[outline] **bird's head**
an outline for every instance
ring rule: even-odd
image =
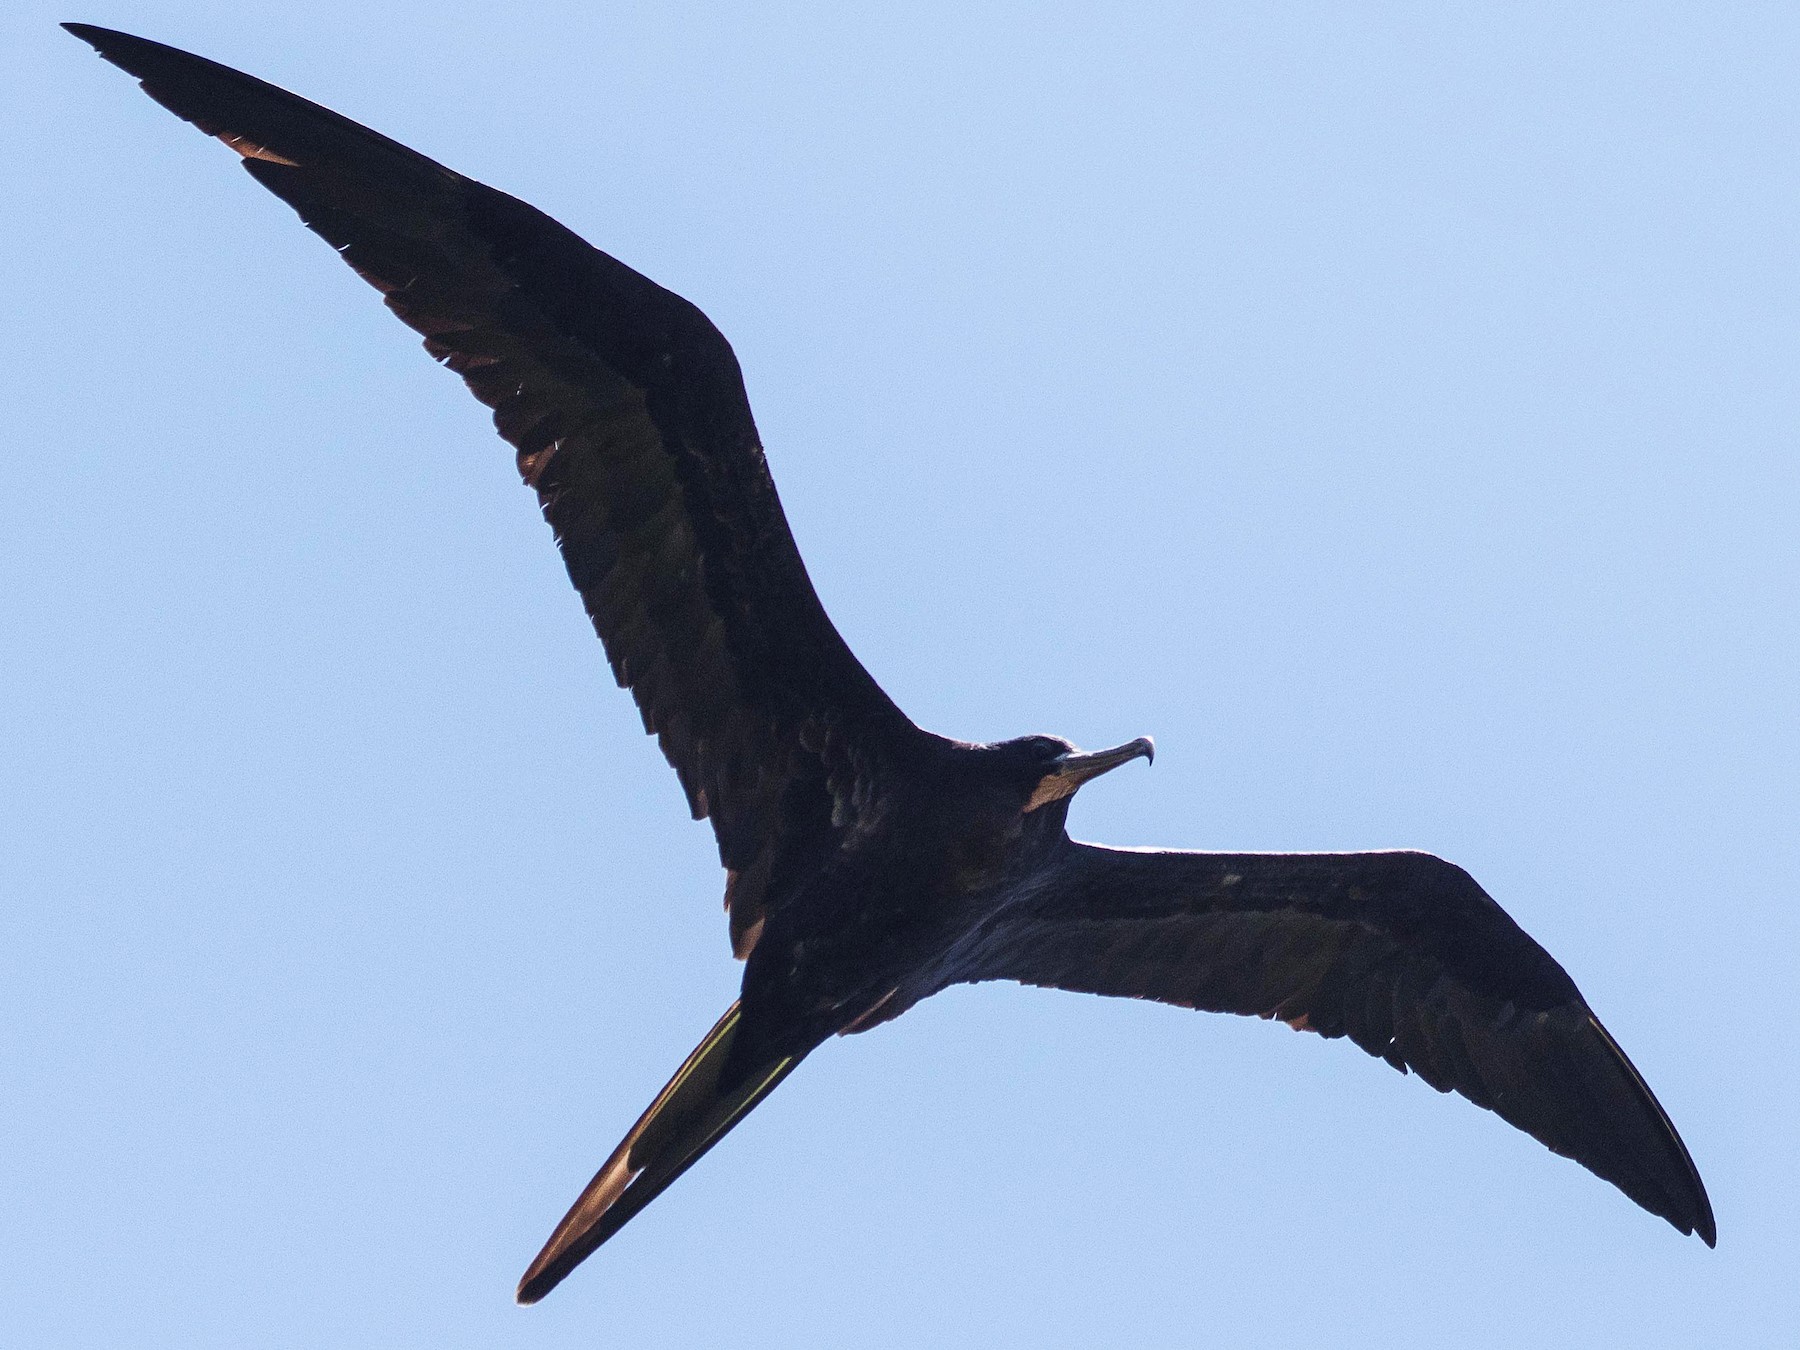
[[[1027,815],[1053,803],[1065,802],[1087,781],[1138,758],[1154,760],[1154,742],[1146,736],[1109,749],[1084,753],[1060,738],[1045,736],[1027,736],[992,747],[1005,758],[1009,778],[1023,798],[1022,813]]]
[[[1028,736],[1002,742],[957,745],[941,776],[921,783],[920,818],[928,823],[928,837],[947,845],[943,853],[949,870],[944,883],[949,891],[971,893],[987,891],[1021,868],[1029,868],[1062,839],[1070,798],[1087,781],[1132,760],[1153,757],[1153,743],[1145,737],[1105,751],[1082,752],[1065,740],[1044,736]]]

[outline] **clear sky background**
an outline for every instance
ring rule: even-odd
[[[1084,1346],[1792,1347],[1800,1336],[1796,1071],[1800,432],[1800,13],[1790,4],[709,5],[654,3],[13,3],[0,16],[8,443],[0,471],[0,1341],[22,1347]],[[540,1308],[513,1308],[511,1287],[565,1206],[735,991],[713,845],[610,676],[535,508],[480,407],[282,205],[53,22],[117,26],[196,50],[307,94],[531,202],[704,308],[735,343],[791,521],[828,609],[872,672],[922,725],[970,739],[1048,730],[1094,746],[1154,733],[1160,754],[1083,792],[1071,829],[1102,842],[1244,849],[1425,848],[1460,862],[1565,964],[1668,1107],[1711,1189],[1721,1240],[1712,1253],[1487,1114],[1334,1043],[1266,1024],[999,985],[954,991],[870,1035],[833,1043]]]

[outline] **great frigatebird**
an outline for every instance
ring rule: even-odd
[[[731,347],[702,313],[532,208],[313,103],[217,63],[127,34],[71,23],[68,29],[139,80],[151,97],[239,153],[249,174],[296,209],[486,405],[538,500],[611,663],[679,777],[695,817],[714,822],[734,953],[746,962],[740,995],[614,1151],[524,1275],[517,1297],[534,1303],[710,1148],[827,1037],[867,1030],[953,983],[1001,979],[1271,1018],[1355,1044],[1442,1091],[1454,1090],[1588,1168],[1679,1229],[1715,1243],[1714,1219],[1701,1180],[1667,1115],[1566,974],[1462,869],[1427,853],[1237,854],[1120,850],[1072,841],[1064,829],[1070,797],[1085,781],[1153,751],[1147,738],[1092,754],[1045,735],[972,745],[918,729],[867,674],[823,613],[783,516]]]

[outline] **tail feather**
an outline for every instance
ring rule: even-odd
[[[788,1075],[804,1056],[790,1055],[756,1067],[726,1088],[720,1084],[739,1027],[740,1005],[735,1001],[670,1080],[574,1203],[521,1280],[516,1297],[520,1304],[536,1303],[715,1144]]]

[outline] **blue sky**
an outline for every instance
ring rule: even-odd
[[[111,3],[76,12],[22,0],[1,16],[12,451],[0,460],[0,1019],[0,1325],[29,1346],[1092,1345],[1783,1346],[1799,1335],[1795,1056],[1797,660],[1800,18],[1784,5],[1393,5],[832,6]],[[1208,848],[1425,848],[1460,862],[1564,963],[1671,1111],[1711,1189],[1721,1240],[1711,1253],[1499,1122],[1349,1049],[1264,1024],[997,985],[950,992],[877,1032],[826,1046],[725,1143],[538,1309],[512,1308],[510,1288],[566,1204],[735,990],[712,844],[610,677],[537,513],[480,408],[282,206],[53,23],[113,25],[193,49],[296,89],[534,204],[704,308],[735,343],[793,527],[830,612],[872,672],[921,724],[971,739],[1047,730],[1093,746],[1154,733],[1159,759],[1088,788],[1070,823],[1086,839]]]

